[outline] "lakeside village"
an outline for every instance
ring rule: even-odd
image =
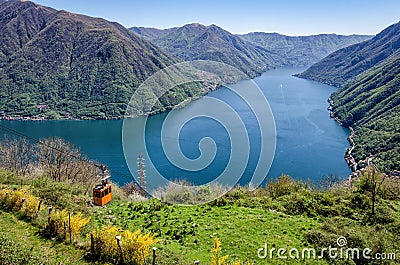
[[[13,121],[11,120],[26,121],[34,121],[55,120],[61,119],[64,120],[88,120],[91,118],[83,117],[77,117],[70,113],[65,113],[65,115],[61,116],[61,115],[50,112],[45,112],[49,109],[47,105],[37,105],[37,109],[41,113],[36,115],[31,116],[13,115],[7,115],[4,111],[0,111],[0,120],[6,120]],[[112,120],[121,119],[121,117],[105,117],[104,120]]]
[[[31,120],[36,121],[53,119],[56,118],[55,115],[49,114],[45,112],[48,110],[48,106],[44,104],[40,104],[42,105],[38,105],[37,104],[36,109],[41,113],[36,115],[31,116],[13,115],[7,115],[4,111],[0,111],[0,120]],[[65,117],[63,117],[63,119],[72,120],[76,120],[76,118],[73,118],[71,114],[70,113],[66,113]]]

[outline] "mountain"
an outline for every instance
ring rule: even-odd
[[[301,74],[299,76],[315,80],[320,82],[327,83],[337,86],[341,86],[351,79],[387,59],[391,55],[395,53],[400,47],[400,37],[399,33],[400,27],[399,23],[391,26],[385,29],[373,38],[368,41],[336,51],[311,67]]]
[[[258,65],[264,65],[263,69],[286,66],[291,66],[302,67],[309,66],[335,51],[341,48],[370,39],[373,36],[361,35],[352,35],[348,36],[332,34],[323,34],[311,36],[287,36],[276,33],[268,33],[258,32],[241,35],[234,35],[214,25],[206,26],[196,23],[192,23],[179,28],[173,28],[161,30],[153,28],[135,27],[131,28],[135,33],[161,47],[184,60],[205,59],[216,59],[235,66],[239,65],[240,69],[248,73],[251,68],[254,72],[258,73],[260,68]],[[257,63],[247,67],[237,63],[239,60],[231,60],[228,58],[237,57],[235,54],[244,52],[250,61]],[[207,31],[213,37],[207,38],[201,36]],[[213,53],[214,49],[222,52],[217,54]]]
[[[61,117],[84,118],[106,118],[121,117],[134,90],[142,81],[155,72],[169,65],[179,62],[179,59],[143,39],[119,24],[100,19],[53,9],[27,1],[9,0],[0,4],[0,88],[0,116],[30,116],[41,115],[53,118]],[[191,88],[174,91],[178,94],[168,98],[154,111],[160,111],[178,103],[174,98],[187,98],[189,94],[204,94],[204,92]]]
[[[161,48],[185,61],[198,60],[212,60],[222,62],[233,66],[244,72],[250,77],[254,77],[269,69],[281,64],[281,58],[273,53],[264,48],[257,46],[245,41],[239,37],[228,32],[215,25],[206,26],[196,23],[182,26],[159,38],[151,39],[154,44]]]
[[[372,38],[372,36],[360,35],[352,35],[348,36],[332,34],[324,34],[308,36],[287,36],[276,33],[271,33],[255,32],[242,35],[238,35],[243,39],[277,54],[284,59],[284,65],[289,66],[294,66],[303,67],[312,65],[331,53],[337,50]]]
[[[176,27],[165,29],[150,28],[142,27],[131,27],[129,29],[137,34],[141,37],[145,39],[150,41],[154,39],[160,38],[176,30],[178,28]]]
[[[352,145],[351,153],[355,161],[356,168],[362,168],[371,160],[381,170],[387,173],[400,170],[400,22],[387,28],[370,40],[337,51],[312,66],[298,76],[340,86],[340,89],[330,97],[332,113],[345,127],[352,127],[353,132],[350,138]]]

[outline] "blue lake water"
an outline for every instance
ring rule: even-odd
[[[312,81],[296,78],[291,75],[300,72],[304,69],[283,68],[269,71],[251,81],[247,80],[235,84],[236,88],[245,90],[253,80],[258,85],[268,101],[275,119],[276,133],[276,151],[267,177],[278,177],[282,172],[295,178],[317,182],[324,175],[333,174],[346,178],[350,171],[343,157],[345,151],[349,144],[347,140],[348,130],[340,126],[329,117],[327,98],[336,88]],[[183,178],[195,183],[206,183],[222,172],[228,164],[232,145],[226,128],[220,122],[202,117],[195,118],[183,125],[176,140],[181,151],[188,159],[197,159],[201,153],[199,142],[206,137],[211,138],[217,151],[210,164],[202,170],[198,171],[185,170],[169,162],[163,151],[161,139],[161,128],[169,112],[148,117],[146,127],[146,146],[148,154],[145,158],[156,166],[158,171],[168,179],[176,179]],[[110,120],[112,121],[0,121],[1,124],[35,138],[56,136],[64,138],[79,147],[89,158],[108,165],[112,173],[113,181],[123,184],[133,179],[126,163],[122,143],[122,133],[123,121]],[[257,120],[249,111],[248,107],[237,95],[227,88],[223,87],[191,103],[185,108],[178,110],[169,118],[169,122],[178,123],[196,109],[207,108],[206,101],[208,97],[219,99],[232,106],[243,121],[248,134],[250,150],[246,168],[241,176],[234,176],[240,179],[239,184],[246,184],[252,175],[259,159],[261,137]],[[144,152],[136,142],[140,140],[134,132],[130,135],[132,148],[124,151],[132,153],[129,158],[134,174],[137,174],[134,167],[136,154]],[[145,117],[130,120],[131,127],[140,129]]]

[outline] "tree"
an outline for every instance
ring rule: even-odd
[[[320,184],[322,189],[329,190],[335,187],[339,184],[341,180],[338,176],[333,174],[329,174],[329,175],[323,177]]]
[[[28,173],[28,169],[30,165],[34,162],[34,150],[31,145],[26,139],[22,138],[9,139],[7,136],[4,141],[0,145],[0,165],[5,168],[13,172],[24,176]]]
[[[375,166],[371,165],[370,165],[363,170],[360,177],[360,186],[359,186],[361,190],[368,194],[371,200],[371,214],[375,216],[375,205],[379,195],[381,194],[381,189],[385,179],[382,177],[382,173],[379,172]]]
[[[77,148],[71,144],[60,138],[50,138],[41,140],[37,145],[37,155],[39,164],[46,172],[51,179],[55,181],[68,181],[72,183],[81,183],[88,184],[87,190],[92,187],[97,175],[98,171],[94,163],[87,160],[85,156],[81,154]]]

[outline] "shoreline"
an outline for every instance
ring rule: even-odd
[[[355,147],[354,139],[356,135],[353,128],[351,126],[347,127],[343,123],[338,117],[334,115],[333,108],[333,101],[330,96],[328,100],[329,104],[328,110],[330,111],[330,117],[336,121],[339,125],[350,130],[350,134],[347,138],[348,141],[350,145],[346,150],[344,154],[344,158],[350,169],[351,169],[352,173],[350,173],[348,177],[348,181],[352,183],[353,179],[357,178],[361,172],[362,172],[363,168],[358,169],[358,164],[355,159],[352,153]]]
[[[344,158],[352,172],[354,172],[352,174],[357,171],[358,164],[357,163],[352,155],[352,152],[355,146],[354,145],[354,139],[355,135],[354,130],[353,128],[349,126],[350,127],[345,126],[341,120],[336,116],[335,115],[333,111],[333,103],[334,103],[331,97],[328,98],[329,105],[328,109],[330,112],[330,117],[334,120],[341,126],[350,130],[350,134],[347,138],[347,139],[350,144],[349,148],[346,149],[344,156]]]
[[[259,77],[268,71],[277,69],[282,67],[267,67],[264,71],[257,72],[253,75],[246,74],[247,78],[237,80],[233,83],[228,82],[224,84],[211,84],[204,87],[207,90],[201,95],[195,96],[191,96],[185,99],[181,102],[174,106],[163,106],[164,109],[156,110],[150,113],[145,113],[134,117],[132,118],[141,117],[150,116],[166,112],[171,110],[184,108],[185,107],[192,102],[199,99],[216,90],[226,85],[235,84],[241,81],[248,80],[252,80],[255,78]],[[7,115],[0,111],[0,120],[15,121],[41,121],[64,120],[82,121],[93,120],[123,120],[126,118],[131,118],[133,117],[126,117],[126,115],[114,117],[96,118],[87,117],[81,118],[74,118],[71,114],[67,113],[67,116],[60,116],[56,118],[51,118],[43,114],[36,115],[27,117],[18,115]]]
[[[355,147],[354,143],[354,139],[355,135],[354,130],[351,126],[348,127],[344,125],[342,121],[336,116],[334,114],[333,109],[334,111],[333,104],[334,103],[330,95],[327,101],[329,102],[329,105],[328,110],[330,114],[330,118],[334,120],[341,126],[350,130],[350,134],[347,138],[348,141],[350,145],[346,150],[344,154],[344,159],[346,162],[349,168],[351,169],[352,173],[349,174],[348,179],[349,181],[353,178],[358,176],[360,169],[356,169],[358,168],[358,164],[352,154],[352,152]],[[321,84],[330,85],[328,86],[338,87],[333,84],[332,84],[325,82],[304,77],[300,74],[298,74],[292,75],[300,78],[305,79],[321,83]]]
[[[342,154],[350,171],[346,170],[342,176],[345,178],[352,175],[357,169],[358,165],[355,160],[353,156],[354,144],[353,138],[355,137],[353,129],[343,125],[339,118],[334,115],[333,103],[334,103],[330,96],[326,95],[328,99],[324,98],[329,102],[329,107],[325,105],[329,112],[331,118],[335,120],[340,126],[350,129],[350,136],[347,132],[339,138],[344,140],[345,135],[349,144],[346,147],[346,143],[339,151],[339,155],[338,159],[340,159],[340,153]],[[98,119],[94,118],[90,119],[86,118],[80,118],[64,117],[60,119],[49,118],[43,117],[8,117],[2,120],[28,121],[35,121],[68,120],[81,121],[96,120],[122,120],[126,117],[110,118],[104,118]],[[175,108],[180,108],[184,107],[189,104],[198,98],[191,98],[181,102],[184,103],[174,107]],[[162,112],[149,114],[152,115],[157,114]],[[323,96],[320,100],[324,101]],[[164,110],[168,112],[168,109]],[[147,116],[146,114],[142,116]],[[2,118],[0,116],[0,121]]]

